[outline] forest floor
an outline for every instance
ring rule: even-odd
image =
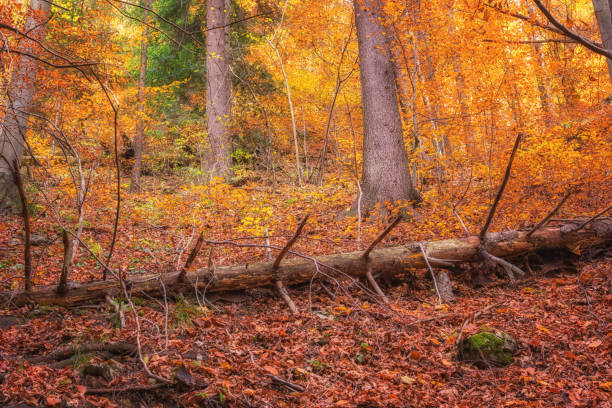
[[[167,299],[154,299],[135,292],[132,297],[138,320],[130,307],[124,304],[125,326],[121,329],[112,304],[88,305],[70,309],[46,307],[3,308],[0,315],[0,402],[3,406],[190,407],[208,406],[253,407],[382,407],[529,406],[612,407],[612,255],[609,248],[595,257],[566,253],[532,260],[535,274],[513,285],[489,272],[485,286],[475,287],[468,272],[453,276],[456,301],[449,305],[439,305],[428,272],[410,271],[385,289],[391,301],[388,306],[359,286],[323,289],[320,282],[288,288],[300,314],[292,315],[283,301],[269,288],[207,296],[206,302],[189,294],[168,293]],[[209,238],[263,243],[264,228],[269,228],[272,243],[282,245],[291,236],[299,219],[308,212],[312,216],[295,248],[310,255],[363,249],[384,227],[386,220],[371,218],[359,225],[356,217],[336,218],[355,198],[339,183],[317,188],[281,186],[273,193],[260,186],[231,187],[224,185],[181,187],[163,185],[147,186],[150,193],[125,197],[113,264],[130,274],[180,269],[200,230]],[[517,340],[519,347],[514,363],[506,368],[481,369],[455,359],[457,340],[484,327],[505,331]],[[70,220],[69,210],[33,207],[33,231],[42,242],[34,248],[35,284],[56,283],[61,269],[62,245],[57,231],[60,220]],[[414,217],[399,225],[381,245],[461,236],[463,229],[449,207],[426,198]],[[502,202],[494,231],[528,225],[548,212],[558,198],[536,191],[511,192]],[[98,255],[104,256],[110,241],[114,209],[111,187],[89,197],[83,241]],[[18,289],[22,270],[21,220],[17,216],[0,224],[0,282],[3,290]],[[173,382],[161,388],[146,374],[138,356],[79,352],[69,360],[36,362],[32,359],[69,345],[135,343],[139,332],[144,361],[153,373]],[[479,206],[457,206],[470,232],[476,231],[488,207],[485,188],[473,188],[477,195],[463,194],[465,185],[458,185],[448,195],[450,202],[485,202]],[[266,250],[215,247],[212,257],[205,247],[194,267],[206,266],[210,256],[217,265],[267,260]],[[571,198],[559,217],[592,214],[605,203],[611,186],[606,184]],[[87,252],[80,250],[71,278],[81,282],[100,278],[101,269]],[[524,211],[515,211],[526,200]]]
[[[493,278],[483,287],[475,290],[466,279],[455,279],[456,303],[436,307],[430,281],[424,279],[387,288],[391,301],[388,307],[355,290],[332,298],[317,284],[290,288],[300,314],[292,316],[284,302],[267,289],[212,296],[208,305],[200,308],[194,298],[170,300],[167,342],[164,333],[165,307],[160,301],[137,298],[146,361],[153,372],[179,382],[170,388],[89,395],[85,387],[113,389],[151,383],[135,356],[80,356],[64,369],[22,361],[28,356],[45,354],[63,345],[96,342],[136,342],[132,315],[126,310],[127,327],[116,329],[111,307],[63,309],[54,307],[18,310],[19,324],[0,331],[0,339],[3,404],[17,406],[186,407],[211,406],[262,407],[302,406],[323,407],[453,407],[457,406],[610,407],[612,387],[611,356],[612,291],[610,285],[611,258],[579,263],[576,272],[552,268],[548,273],[520,281],[516,287],[510,287],[506,281]],[[454,359],[456,339],[461,329],[468,334],[484,326],[509,333],[517,339],[520,348],[513,364],[506,368],[481,369]],[[112,380],[84,374],[95,362],[113,367]],[[300,392],[272,380],[271,374],[304,388]]]

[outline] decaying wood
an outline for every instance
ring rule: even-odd
[[[285,285],[309,282],[319,270],[332,275],[339,270],[356,277],[364,277],[369,266],[373,274],[383,273],[390,275],[400,273],[408,268],[425,268],[426,263],[418,243],[410,243],[406,245],[371,250],[366,263],[362,251],[325,255],[312,258],[297,257],[283,260],[275,271],[272,262],[223,266],[216,266],[212,272],[209,268],[187,272],[186,283],[178,283],[179,271],[160,275],[141,275],[125,282],[136,296],[139,292],[158,293],[162,291],[160,280],[167,286],[187,290],[193,289],[193,284],[202,289],[206,287],[207,293],[274,285],[280,275]],[[612,218],[600,218],[592,221],[582,229],[576,231],[573,223],[542,227],[527,238],[528,230],[510,231],[486,234],[484,246],[489,254],[499,258],[520,256],[538,249],[572,247],[585,248],[599,243],[612,241]],[[32,302],[47,305],[72,306],[102,300],[107,296],[116,297],[122,290],[116,281],[98,281],[71,286],[64,295],[57,294],[54,286],[34,287],[31,293],[0,293],[0,300],[18,306]],[[481,240],[476,235],[464,238],[435,241],[421,243],[432,266],[437,266],[431,259],[440,259],[446,264],[480,261]]]

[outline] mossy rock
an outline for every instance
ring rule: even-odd
[[[517,344],[514,338],[507,334],[502,332],[481,331],[466,338],[461,341],[458,346],[458,360],[471,362],[480,368],[497,367],[507,366],[514,361],[513,356],[517,349]]]

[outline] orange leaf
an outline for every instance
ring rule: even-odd
[[[275,367],[267,365],[263,367],[266,372],[273,375],[278,376],[279,372],[278,371]]]

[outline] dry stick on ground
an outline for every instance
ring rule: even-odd
[[[159,381],[163,383],[168,383],[171,382],[167,379],[152,373],[149,368],[147,363],[143,357],[142,348],[140,337],[141,337],[141,332],[139,316],[128,292],[124,280],[120,279],[119,283],[120,283],[123,294],[129,305],[133,315],[136,325],[136,342],[138,357],[144,369],[148,376]]]
[[[362,259],[367,263],[366,278],[372,287],[378,295],[382,298],[385,303],[388,303],[388,299],[380,287],[375,280],[372,274],[372,271],[368,262],[369,255],[372,250],[392,229],[402,221],[403,217],[402,215],[398,215],[385,229],[381,234],[379,234],[366,250],[363,252]]]
[[[31,232],[30,217],[26,194],[25,191],[21,174],[19,170],[19,165],[16,159],[13,164],[13,173],[15,184],[17,187],[20,198],[22,209],[22,216],[24,224],[24,232],[25,236],[24,249],[24,284],[25,292],[28,293],[32,290],[32,262],[31,239]]]
[[[116,343],[88,343],[64,347],[56,350],[44,356],[37,356],[29,359],[28,361],[33,364],[37,364],[54,361],[62,361],[76,354],[83,354],[97,352],[108,352],[119,355],[127,355],[136,354],[137,350],[132,343],[118,342]]]
[[[570,190],[562,199],[552,211],[543,219],[528,232],[526,236],[529,237],[537,230],[542,227],[546,225],[550,218],[554,216],[573,192],[573,191]]]
[[[105,388],[88,388],[85,392],[86,395],[113,394],[116,394],[128,392],[134,392],[151,391],[157,389],[171,386],[171,383],[157,383],[150,385],[132,385],[123,387]]]
[[[434,284],[435,289],[438,297],[438,301],[441,306],[442,302],[443,304],[442,299],[435,274],[430,264],[424,248],[422,244],[423,243],[419,243],[419,247],[424,259],[431,274]]]
[[[196,243],[193,248],[188,257],[181,271],[177,280],[179,283],[183,282],[188,269],[189,269],[197,256],[202,246],[204,241],[203,232],[201,232],[198,237]]]
[[[59,283],[56,291],[60,294],[64,294],[66,290],[67,282],[71,267],[73,246],[69,238],[69,233],[65,230],[62,231],[62,236],[64,248],[64,256],[62,270],[60,277]]]
[[[304,387],[300,385],[292,383],[277,376],[269,373],[266,375],[269,377],[275,382],[281,385],[283,385],[292,390],[292,391],[301,392],[305,391]]]
[[[272,267],[273,271],[277,271],[283,258],[292,246],[297,240],[303,229],[308,219],[309,215],[308,213],[300,222],[296,231],[294,235],[286,244],[282,249],[274,262]],[[276,279],[275,285],[284,300],[293,314],[297,314],[297,309],[294,303],[290,297],[287,290],[283,284],[281,279]],[[266,243],[269,249],[269,238],[266,238]],[[267,229],[266,234],[267,236]]]
[[[508,162],[503,180],[488,214],[486,221],[479,235],[480,243],[479,251],[482,257],[492,265],[500,265],[504,270],[511,283],[515,282],[514,272],[515,272],[522,276],[526,274],[521,269],[502,259],[492,255],[486,249],[486,234],[493,218],[498,205],[503,194],[511,173],[512,164],[519,146],[522,134],[518,133]]]

